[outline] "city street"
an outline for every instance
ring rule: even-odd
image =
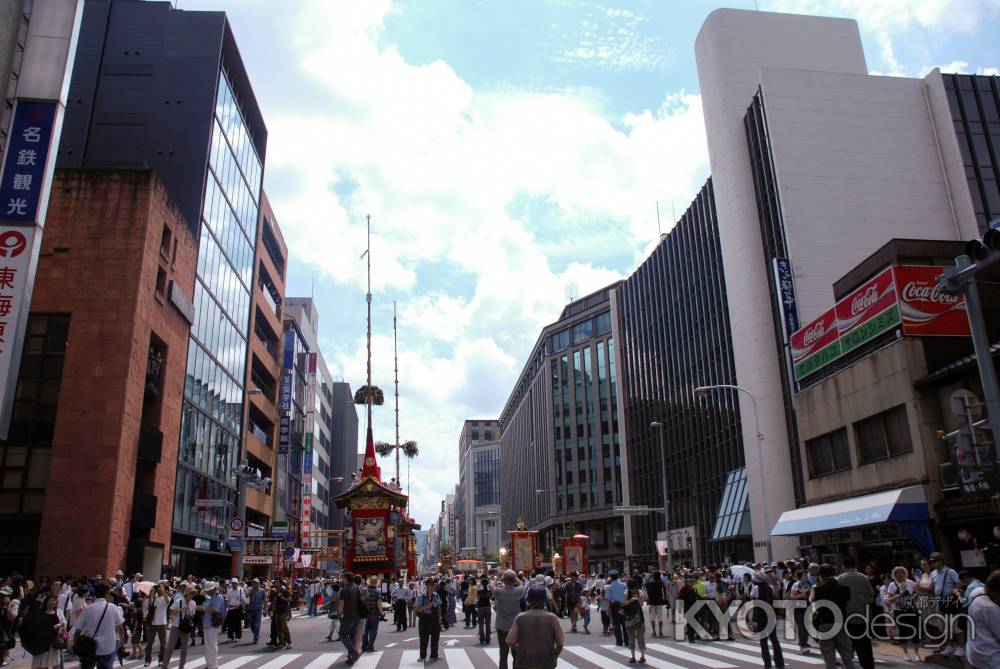
[[[246,630],[244,640],[235,644],[220,643],[220,669],[326,669],[334,665],[345,666],[346,653],[341,643],[325,641],[329,620],[323,616],[309,617],[297,613],[290,624],[293,641],[293,648],[276,651],[265,646],[269,620],[263,620],[261,643],[255,646],[249,643]],[[668,638],[650,638],[647,630],[647,665],[653,669],[745,669],[762,666],[759,648],[752,639],[706,642],[693,645]],[[559,669],[608,669],[629,666],[627,648],[615,648],[614,637],[601,635],[599,618],[594,610],[590,635],[569,633],[569,620],[562,619],[566,642],[558,664]],[[458,625],[441,632],[440,661],[432,664],[439,669],[485,669],[498,666],[499,652],[495,634],[487,647],[479,646],[477,630],[464,628],[460,619]],[[381,623],[374,653],[366,654],[353,666],[358,669],[416,668],[424,665],[418,661],[419,641],[414,628],[398,634],[390,623]],[[823,662],[816,649],[809,656],[799,653],[794,643],[782,643],[786,667],[822,669]],[[876,655],[878,666],[887,668],[907,666],[892,649],[883,647]],[[185,669],[204,669],[203,646],[191,647]],[[19,648],[14,654],[12,669],[24,669],[30,666],[30,656],[22,656]],[[141,660],[126,660],[119,666],[123,669],[143,669]],[[168,669],[179,669],[179,660],[175,652]],[[65,665],[71,669],[78,667],[76,661]]]

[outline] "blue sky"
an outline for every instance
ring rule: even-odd
[[[693,46],[701,22],[719,3],[690,1],[486,0],[308,0],[279,4],[269,0],[181,0],[181,9],[222,9],[228,13],[270,132],[264,182],[290,250],[288,295],[308,295],[315,284],[323,353],[332,372],[358,386],[364,382],[364,215],[373,215],[375,383],[392,396],[392,300],[398,300],[400,312],[401,438],[419,441],[421,453],[412,468],[413,511],[426,529],[435,518],[442,498],[457,481],[457,441],[464,418],[496,418],[542,326],[556,319],[568,297],[583,295],[631,272],[657,240],[656,201],[666,228],[686,207],[709,174]],[[894,76],[921,76],[936,65],[947,71],[996,73],[1000,63],[1000,0],[759,0],[759,9],[851,17],[859,20],[870,72]],[[392,440],[392,401],[375,415],[376,439]],[[755,9],[753,0],[724,5]]]

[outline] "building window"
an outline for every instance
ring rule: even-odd
[[[610,312],[604,312],[604,313],[597,315],[594,320],[594,324],[595,330],[594,334],[599,335],[604,334],[611,331],[611,316]]]
[[[846,428],[842,428],[805,442],[811,479],[828,475],[851,468]]]
[[[572,331],[573,332],[572,341],[575,344],[590,338],[593,336],[593,321],[589,319],[573,326]]]
[[[901,455],[912,451],[912,444],[905,405],[900,405],[890,410],[855,423],[856,437],[860,463],[865,464]]]
[[[474,483],[474,506],[479,507],[489,505],[496,505],[500,503],[500,463],[499,450],[492,448],[478,451],[474,453],[473,469]]]

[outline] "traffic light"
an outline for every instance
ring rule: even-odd
[[[981,239],[974,239],[967,242],[965,247],[966,253],[974,262],[980,262],[986,260],[989,256],[995,252],[1000,251],[1000,230],[996,226],[1000,223],[1000,219],[995,219],[990,222],[990,227],[983,235]]]
[[[688,550],[692,549],[693,547],[693,541],[691,536],[687,534],[686,539],[686,546]]]

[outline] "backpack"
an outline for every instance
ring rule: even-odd
[[[52,647],[56,640],[56,633],[49,619],[49,615],[38,606],[24,615],[20,628],[19,634],[22,646],[32,655],[40,655],[49,651]]]

